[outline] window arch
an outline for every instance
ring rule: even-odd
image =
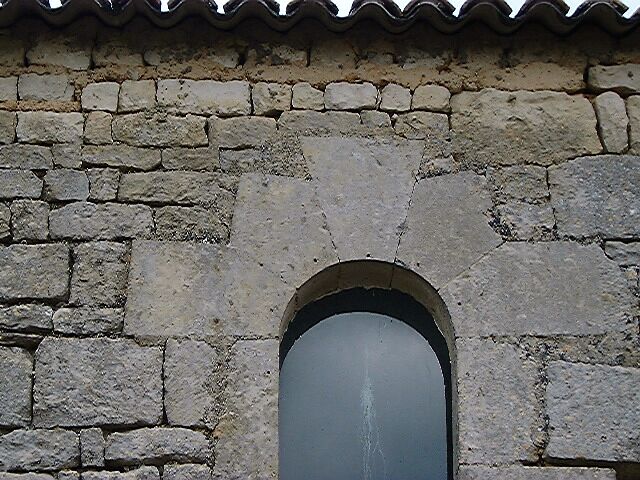
[[[408,480],[453,478],[451,365],[446,341],[427,309],[408,295],[399,291],[379,288],[351,288],[324,297],[302,308],[288,325],[280,346],[280,393],[279,404],[280,480],[309,479],[399,479]]]

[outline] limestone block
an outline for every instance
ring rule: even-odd
[[[80,459],[79,440],[76,432],[59,429],[46,430],[42,429],[33,429],[31,430],[15,430],[0,437],[0,470],[35,470],[46,471],[77,467]]]
[[[421,85],[416,88],[413,94],[411,106],[412,110],[425,110],[446,113],[450,111],[450,99],[451,95],[448,89],[444,87],[436,85]]]
[[[160,480],[160,475],[157,467],[143,466],[142,467],[124,472],[114,471],[86,471],[82,473],[82,480]]]
[[[205,130],[206,119],[202,117],[187,115],[183,117],[157,114],[148,116],[144,113],[133,113],[115,117],[112,123],[112,131],[113,139],[128,145],[145,147],[187,146],[194,147],[207,145],[207,138]]]
[[[31,420],[31,395],[32,381],[31,377],[32,367],[32,358],[28,351],[18,348],[8,348],[0,347],[0,383],[1,387],[0,392],[0,427],[9,428],[19,427],[28,425]],[[7,444],[3,445],[2,437],[0,437],[0,452],[4,451],[7,455]],[[0,465],[4,462],[0,455]]]
[[[221,149],[219,153],[220,161],[220,166],[223,172],[239,177],[243,174],[253,172],[269,172],[272,165],[270,152],[266,146],[250,148],[239,150],[231,150]]]
[[[210,80],[198,80],[169,79],[158,81],[157,92],[157,97],[159,105],[173,111],[184,113],[214,114],[220,116],[228,116],[247,115],[251,113],[250,87],[248,81],[235,81],[222,82]]]
[[[388,84],[383,89],[381,93],[380,108],[381,110],[391,112],[405,112],[411,109],[411,92],[409,89],[396,84]]]
[[[69,76],[64,74],[49,74],[41,75],[34,73],[28,73],[20,75],[17,86],[20,100],[51,101],[72,101],[74,96],[74,87],[71,82]]]
[[[215,478],[276,478],[278,469],[278,433],[277,420],[278,390],[278,340],[241,340],[235,343],[231,350],[225,389],[221,396],[219,421],[214,432],[218,439],[216,446]]]
[[[487,212],[492,206],[484,177],[468,172],[429,178],[419,181],[415,186],[408,215],[403,225],[397,256],[398,260],[430,282],[435,288],[439,288],[468,268],[484,255],[502,243],[502,239],[490,227]]]
[[[464,92],[453,97],[451,122],[453,133],[453,152],[456,160],[466,166],[482,168],[486,165],[536,164],[546,166],[562,162],[580,155],[599,153],[602,148],[596,130],[596,115],[587,98],[555,92],[529,92],[525,91],[509,92],[487,89],[479,92]]]
[[[80,170],[66,169],[55,169],[47,172],[44,178],[44,195],[46,199],[60,201],[86,200],[89,194],[89,184],[86,172]]]
[[[283,84],[259,82],[253,86],[252,91],[253,111],[255,115],[276,115],[284,111],[291,109],[292,95],[292,86]]]
[[[148,149],[132,147],[127,145],[110,145],[108,146],[84,146],[82,149],[82,161],[90,165],[101,166],[105,166],[117,168],[128,168],[136,170],[150,170],[160,165],[161,161],[161,156],[160,151],[153,149]]]
[[[206,465],[194,464],[184,464],[180,465],[176,464],[165,465],[163,479],[166,480],[212,480],[212,472],[210,467]]]
[[[127,113],[150,109],[156,106],[156,86],[154,80],[125,80],[121,85],[119,93],[118,106],[118,111]]]
[[[624,64],[626,65],[596,66],[590,67],[588,73],[588,84],[590,88],[597,91],[608,90],[613,90],[624,94],[640,92],[640,64]]]
[[[214,348],[202,341],[169,339],[166,344],[164,370],[165,407],[168,424],[187,427],[196,427],[213,426],[211,422],[215,415],[217,388],[215,375],[217,370],[218,354]]]
[[[187,241],[204,241],[216,243],[226,243],[229,236],[229,225],[231,218],[232,203],[228,205],[209,208],[195,206],[191,207],[169,206],[157,209],[154,216],[157,236],[161,239]]]
[[[80,441],[81,463],[83,467],[104,467],[104,461],[105,441],[102,430],[98,428],[92,428],[88,429],[80,430]]]
[[[461,466],[457,475],[458,480],[616,480],[615,470],[611,469],[603,468],[565,467],[537,467],[515,466],[498,467],[478,466]]]
[[[125,339],[91,338],[83,339],[49,337],[44,339],[36,351],[34,393],[34,424],[45,427],[64,426],[154,425],[162,420],[162,349],[155,347],[141,347],[131,340]]]
[[[630,132],[630,147],[634,154],[640,154],[640,95],[636,95],[628,98],[627,103],[627,110],[629,118]]]
[[[598,127],[605,151],[613,153],[620,153],[627,149],[629,144],[628,131],[629,120],[628,119],[624,101],[620,96],[613,92],[605,92],[596,97],[594,101],[594,106],[598,122]]]
[[[84,119],[82,113],[60,113],[44,111],[35,111],[33,112],[18,112],[18,121],[16,130],[18,141],[24,143],[46,144],[57,143],[78,143],[82,141],[83,133]]]
[[[449,157],[452,153],[448,118],[446,114],[417,111],[398,115],[394,125],[395,133],[405,138],[415,140],[426,140],[424,152],[424,157],[428,159],[439,159]]]
[[[122,308],[87,307],[81,307],[79,308],[59,308],[53,315],[54,331],[62,333],[76,335],[85,335],[108,334],[118,333],[122,330],[124,313]]]
[[[343,82],[335,82],[327,85],[325,89],[324,99],[326,108],[330,110],[351,110],[372,109],[376,108],[378,97],[378,93],[376,88],[372,83],[354,84]]]
[[[89,200],[94,201],[111,201],[116,199],[118,186],[120,179],[120,174],[117,169],[107,168],[94,168],[86,170],[87,172],[89,183]]]
[[[5,247],[0,247],[0,300],[29,299],[58,299],[65,296],[68,291],[69,267],[69,249],[64,245],[60,244],[38,245],[28,245],[16,244]]]
[[[69,302],[73,305],[106,306],[117,306],[123,304],[126,294],[126,286],[128,270],[128,249],[126,244],[102,241],[98,242],[83,243],[74,247],[74,262],[71,280],[71,290]]]
[[[421,142],[410,141],[355,139],[333,137],[325,138],[302,138],[302,146],[319,199],[320,206],[326,217],[327,225],[341,262],[352,259],[371,258],[393,261],[398,245],[401,227],[406,217],[411,193],[415,182],[414,175],[420,164],[422,152]],[[373,190],[370,185],[379,185]]]
[[[549,202],[537,203],[528,203],[517,200],[513,200],[506,203],[497,205],[494,212],[499,220],[501,233],[508,239],[525,240],[533,240],[550,239],[553,235],[553,230],[555,223],[554,212]]]
[[[16,136],[16,113],[12,112],[4,111],[0,111],[0,144],[8,144],[13,142]]]
[[[632,238],[640,236],[640,197],[638,193],[640,186],[640,156],[624,156],[602,155],[604,156],[583,157],[549,169],[549,182],[551,193],[551,200],[556,214],[558,233],[574,237],[584,237],[597,236],[613,238]]]
[[[63,168],[73,168],[78,169],[82,167],[81,152],[81,148],[80,144],[56,144],[51,146],[51,153],[53,156],[53,162],[55,166]]]
[[[91,63],[91,53],[92,43],[88,41],[83,41],[71,32],[67,32],[67,34],[53,36],[49,35],[43,35],[39,37],[37,43],[25,53],[29,65],[50,65],[66,67],[72,70],[85,70],[89,68]]]
[[[549,382],[546,394],[547,411],[549,416],[549,444],[546,451],[547,457],[564,459],[583,458],[589,460],[617,462],[636,462],[640,461],[638,421],[640,417],[640,369],[614,366],[578,364],[563,362],[554,362],[549,365],[548,374]]]
[[[0,78],[0,101],[17,101],[17,86],[18,78],[14,76],[10,77],[4,77]]]
[[[549,190],[547,184],[547,170],[543,167],[532,165],[516,165],[503,168],[497,168],[489,167],[487,170],[487,179],[494,189],[497,200],[501,202],[508,202],[513,200],[532,203],[542,201],[549,197]]]
[[[499,343],[489,337],[488,339],[467,339],[457,342],[458,381],[458,416],[459,450],[458,457],[460,463],[478,463],[482,464],[503,463],[515,463],[536,458],[532,437],[540,421],[537,417],[536,401],[534,393],[534,388],[537,377],[537,367],[525,351],[511,344]]]
[[[12,145],[0,146],[0,168],[30,169],[37,170],[45,170],[53,167],[53,157],[50,149],[42,146],[29,145],[11,144]]]
[[[315,88],[305,81],[300,83],[296,83],[292,88],[292,105],[294,109],[311,110],[320,110],[324,109],[324,93],[320,90]]]
[[[90,83],[82,90],[81,103],[83,110],[99,110],[112,112],[116,112],[118,104],[118,98],[120,86],[117,82],[100,82],[98,83]]]
[[[570,242],[550,242],[536,244],[506,243],[483,258],[443,288],[441,294],[449,309],[457,336],[496,335],[558,335],[565,334],[582,335],[621,331],[626,327],[626,316],[632,309],[633,301],[627,289],[619,288],[625,283],[618,266],[606,257],[599,247],[593,244],[585,246]]]
[[[52,308],[47,306],[34,304],[23,304],[0,308],[0,327],[4,329],[25,331],[36,330],[40,330],[44,331],[49,330],[53,327],[52,320]]]
[[[216,170],[220,168],[218,150],[217,146],[214,148],[178,148],[166,149],[162,151],[162,165],[165,169],[172,170],[192,170],[196,171],[211,170]]]
[[[285,132],[295,132],[306,135],[346,134],[355,132],[361,129],[360,117],[357,113],[351,112],[319,112],[308,110],[303,110],[299,111],[287,111],[282,113],[278,120],[278,130]]]
[[[209,119],[209,140],[211,145],[226,148],[242,148],[256,146],[266,143],[269,139],[276,131],[276,119],[254,116],[252,117],[242,117],[223,119],[213,117]]]
[[[605,252],[608,257],[612,259],[621,266],[640,265],[640,242],[626,243],[614,241],[609,241],[605,243]]]
[[[46,202],[34,200],[17,200],[11,203],[11,227],[14,240],[44,240],[48,238],[49,231],[48,226],[49,206]]]
[[[206,462],[211,455],[208,439],[202,432],[181,428],[155,427],[157,428],[143,428],[120,433],[118,432],[110,434],[107,438],[105,452],[105,459],[110,462],[115,462],[125,465],[138,464],[144,462]]]
[[[25,198],[37,198],[41,196],[43,182],[35,174],[30,171],[20,170],[0,170],[0,199]]]
[[[9,207],[3,204],[0,204],[0,239],[4,239],[11,236],[11,212]]]
[[[55,480],[55,477],[49,474],[41,473],[16,473],[0,472],[0,480]]]
[[[111,132],[112,115],[106,112],[100,111],[91,111],[86,116],[84,128],[84,140],[86,144],[93,144],[97,145],[104,144],[109,144],[113,143]]]
[[[76,202],[51,211],[49,217],[50,237],[57,239],[62,238],[80,240],[101,240],[148,237],[151,233],[153,225],[152,211],[150,207],[141,205],[126,205],[113,203],[97,204],[86,202]]]
[[[362,123],[365,128],[391,128],[391,119],[388,113],[372,110],[368,110],[360,113]]]

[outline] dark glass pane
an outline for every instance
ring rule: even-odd
[[[388,316],[374,313],[355,312],[334,315],[318,323],[302,335],[293,345],[283,361],[280,374],[279,434],[280,448],[280,480],[419,480],[445,480],[447,476],[447,434],[445,386],[442,370],[433,350],[425,338],[406,323]]]

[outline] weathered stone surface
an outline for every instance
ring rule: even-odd
[[[92,428],[88,429],[80,430],[80,441],[81,463],[83,467],[104,467],[105,443],[104,436],[102,430],[98,428]]]
[[[252,91],[253,110],[255,115],[276,115],[291,108],[292,94],[292,86],[283,84],[259,82],[253,86]]]
[[[256,146],[266,143],[269,139],[276,131],[276,119],[260,117],[254,117],[244,117],[221,119],[213,117],[209,119],[209,138],[210,144],[216,146],[224,148],[242,148]]]
[[[11,212],[9,207],[4,204],[0,204],[0,239],[4,239],[11,236]]]
[[[391,119],[388,113],[372,110],[367,110],[360,113],[362,123],[365,128],[391,128]]]
[[[627,65],[596,66],[589,68],[588,75],[588,84],[590,88],[597,91],[606,90],[614,90],[620,93],[636,93],[640,92],[640,64],[625,64]]]
[[[84,130],[84,140],[86,144],[92,144],[96,145],[109,144],[113,143],[111,128],[112,116],[110,113],[102,111],[91,111],[86,116]]]
[[[49,338],[43,340],[36,352],[34,394],[34,424],[45,427],[66,426],[152,425],[160,422],[162,418],[162,349],[155,347],[141,347],[131,340],[100,338],[89,339]]]
[[[598,122],[598,127],[605,151],[613,153],[620,153],[627,149],[629,144],[628,131],[628,127],[629,121],[627,115],[624,101],[620,96],[613,92],[606,92],[596,97],[594,101],[594,106]]]
[[[603,468],[557,467],[537,467],[515,466],[499,467],[477,466],[461,466],[457,475],[458,480],[615,480],[616,477],[615,470]]]
[[[237,81],[221,82],[210,80],[202,80],[198,81],[188,80],[169,79],[158,81],[157,92],[157,97],[159,105],[167,108],[171,111],[187,113],[212,114],[222,116],[247,115],[251,113],[250,88],[249,83],[245,81]]]
[[[118,108],[118,112],[134,112],[149,109],[154,107],[156,103],[156,86],[154,80],[125,80],[121,85],[119,93]]]
[[[74,432],[60,429],[47,430],[37,429],[33,430],[15,430],[0,437],[0,470],[35,470],[46,471],[79,466],[80,455],[78,435]]]
[[[160,165],[161,161],[161,154],[159,150],[146,149],[133,147],[126,145],[111,145],[109,146],[84,146],[82,149],[82,161],[90,165],[114,167],[117,168],[129,168],[137,170],[150,170]]]
[[[308,82],[303,82],[297,83],[292,87],[292,105],[294,109],[311,110],[322,110],[324,107],[324,93],[320,90],[313,87]]]
[[[259,262],[268,264],[271,269],[291,284],[299,285],[323,268],[339,261],[334,250],[323,212],[319,206],[313,185],[303,180],[273,176],[255,175],[247,175],[242,178],[238,191],[231,239],[231,244],[248,253]]]
[[[218,148],[208,148],[182,148],[166,149],[162,151],[162,165],[165,169],[172,170],[193,170],[197,171],[206,170],[216,170],[220,168],[219,159]]]
[[[80,240],[91,240],[133,238],[148,237],[152,231],[153,221],[151,209],[147,206],[139,205],[125,205],[113,203],[97,204],[86,202],[76,202],[51,211],[49,218],[50,232],[52,238],[60,238]]]
[[[71,290],[69,302],[73,305],[106,306],[117,306],[123,304],[126,294],[126,286],[128,270],[128,249],[125,244],[103,241],[99,242],[83,243],[73,248],[74,262],[71,283]]]
[[[596,245],[583,246],[572,242],[534,243],[506,243],[483,258],[440,291],[449,309],[457,336],[524,334],[548,335],[557,334],[569,334],[582,335],[621,331],[625,328],[625,316],[631,311],[633,302],[629,291],[619,287],[625,283],[618,266],[606,257]]]
[[[552,208],[550,202],[530,203],[514,200],[506,203],[497,205],[494,212],[499,222],[498,230],[507,240],[543,240],[553,238],[553,229],[555,224],[555,220]]]
[[[89,182],[89,200],[94,201],[108,201],[115,200],[117,195],[118,186],[120,179],[120,174],[117,169],[107,168],[95,168],[91,169],[87,169],[87,173]]]
[[[30,171],[20,170],[0,170],[0,198],[4,198],[8,199],[15,198],[38,198],[42,191],[42,186],[43,182],[36,175]]]
[[[50,149],[42,146],[28,145],[10,144],[12,145],[0,146],[0,168],[30,169],[37,170],[45,170],[53,167],[53,157]]]
[[[0,247],[0,300],[25,299],[58,299],[65,296],[68,291],[69,265],[69,249],[64,245],[59,244],[41,245],[21,245],[17,244],[5,247]]]
[[[124,33],[124,35],[111,35],[106,30],[103,35],[99,35],[97,42],[92,51],[93,67],[111,67],[116,65],[121,66],[133,67],[144,65],[143,56],[141,50],[142,45],[131,41],[131,37]]]
[[[632,238],[640,236],[640,197],[637,193],[640,189],[640,157],[603,155],[592,157],[583,157],[549,169],[549,182],[551,193],[551,199],[556,215],[558,231],[562,236],[578,237],[601,236],[607,238]]]
[[[16,473],[0,472],[0,480],[55,480],[55,477],[49,474],[41,473]]]
[[[166,480],[212,480],[212,472],[210,467],[206,465],[194,464],[185,464],[179,465],[175,464],[165,465],[163,479]]]
[[[600,365],[575,364],[564,362],[554,362],[549,365],[548,373],[549,383],[546,394],[547,411],[549,416],[549,444],[546,451],[547,457],[564,459],[583,458],[588,460],[637,462],[640,460],[638,420],[640,416],[640,369]]]
[[[409,89],[396,84],[388,84],[383,89],[381,93],[380,105],[380,109],[384,111],[395,112],[404,112],[410,110],[411,106],[411,92]]]
[[[492,205],[484,177],[468,172],[425,179],[415,184],[409,212],[404,223],[397,254],[399,261],[421,275],[437,288],[442,286],[475,263],[479,258],[499,245],[503,241],[489,225],[488,211]]]
[[[349,139],[331,137],[327,138],[302,138],[302,147],[318,194],[320,206],[326,217],[329,230],[341,261],[357,258],[373,258],[393,261],[398,244],[401,226],[405,220],[414,183],[414,174],[419,168],[423,148],[420,142],[387,140]],[[372,190],[372,184],[380,186]]]
[[[627,110],[629,118],[630,146],[632,152],[636,154],[640,154],[640,95],[628,97],[627,104]]]
[[[58,471],[57,480],[80,480],[80,474],[78,471],[70,470],[63,470],[59,472]]]
[[[371,109],[375,108],[377,104],[378,94],[376,87],[370,83],[354,84],[343,82],[329,83],[325,89],[324,99],[326,108],[330,110],[350,110]]]
[[[80,144],[56,144],[51,146],[51,152],[53,156],[53,162],[57,167],[66,168],[73,168],[77,169],[82,167],[81,152],[81,148]],[[36,148],[42,148],[41,146]]]
[[[13,142],[16,136],[16,124],[17,120],[16,113],[12,112],[4,111],[0,111],[0,144],[7,144]]]
[[[498,168],[489,167],[487,170],[487,180],[493,186],[497,200],[501,202],[506,202],[514,200],[519,200],[525,202],[537,202],[549,198],[549,190],[547,184],[547,170],[543,167],[532,165],[515,165],[510,167]]]
[[[396,133],[408,139],[419,140],[426,140],[424,152],[424,157],[428,159],[445,158],[451,155],[451,141],[449,129],[449,121],[447,115],[439,113],[425,112],[411,112],[397,116],[394,127]]]
[[[218,388],[215,375],[219,362],[218,354],[214,348],[202,341],[169,339],[166,344],[164,370],[165,406],[166,413],[169,424],[187,427],[195,427],[212,426],[211,422],[215,416],[215,398]]]
[[[77,32],[70,31],[65,34],[51,35],[40,35],[36,44],[26,52],[26,57],[29,65],[50,65],[66,67],[72,70],[85,70],[90,67],[92,42],[81,40],[83,39],[73,33]]]
[[[62,308],[56,311],[53,316],[54,331],[62,333],[80,335],[111,334],[122,331],[123,321],[123,309],[119,308],[81,307],[79,308]]]
[[[456,160],[466,166],[479,168],[488,165],[509,165],[526,163],[546,166],[562,162],[580,155],[599,153],[602,149],[596,130],[596,117],[590,102],[582,97],[573,97],[564,93],[550,92],[509,92],[487,89],[477,93],[464,92],[453,97],[451,122],[453,133],[453,149]]]
[[[117,432],[109,435],[106,442],[105,457],[107,461],[128,465],[146,462],[158,462],[162,463],[174,461],[179,462],[206,462],[211,455],[207,438],[202,432],[181,428],[174,428],[158,427],[156,428],[143,428],[121,433]]]
[[[276,477],[278,470],[278,439],[277,414],[278,394],[277,390],[278,374],[278,340],[240,340],[232,346],[229,360],[226,387],[220,398],[220,418],[214,432],[218,438],[214,471],[215,478],[244,478],[263,479]]]
[[[82,480],[160,480],[159,470],[155,467],[149,466],[145,466],[124,472],[114,471],[87,471],[82,473]]]
[[[48,224],[49,206],[46,202],[34,200],[17,200],[11,203],[11,229],[14,240],[45,240],[48,236]]]
[[[49,330],[53,327],[52,320],[52,311],[51,307],[34,304],[24,304],[0,308],[0,327],[6,329],[23,331],[38,330]]]
[[[112,123],[112,133],[114,140],[130,145],[143,147],[190,146],[194,147],[207,145],[207,137],[205,131],[206,118],[192,115],[188,115],[184,117],[157,114],[148,116],[142,112],[116,116]]]
[[[32,365],[31,355],[25,350],[18,348],[8,348],[0,347],[0,383],[3,387],[0,391],[0,427],[12,428],[29,425],[31,418],[31,389],[32,383],[31,379]],[[0,438],[0,452],[7,454],[7,446],[3,446],[2,436]],[[3,462],[0,454],[0,466]]]
[[[306,110],[300,111],[287,111],[282,113],[278,120],[278,129],[287,132],[296,132],[307,135],[345,134],[359,131],[361,126],[360,117],[356,112],[321,112]]]
[[[18,93],[21,100],[50,101],[72,101],[74,94],[74,88],[71,83],[68,75],[60,74],[55,74],[41,75],[33,73],[21,74],[18,81]]]
[[[450,99],[451,95],[448,89],[444,87],[436,85],[423,85],[416,88],[413,94],[411,108],[415,110],[426,110],[446,113],[450,111]]]
[[[17,101],[17,86],[18,78],[14,76],[10,77],[4,77],[0,78],[0,101]]]
[[[272,165],[270,152],[266,146],[250,148],[239,150],[220,150],[220,166],[223,172],[227,174],[234,175],[239,177],[243,174],[251,172],[268,172]]]
[[[44,178],[44,194],[46,199],[51,200],[63,201],[82,200],[86,200],[89,194],[89,184],[86,172],[78,170],[68,169],[55,169],[47,172]]]
[[[640,242],[626,243],[614,241],[605,243],[605,251],[606,255],[620,265],[624,266],[635,265],[640,265]]]
[[[232,204],[209,208],[205,208],[197,206],[190,207],[170,206],[160,208],[155,211],[156,234],[160,238],[168,240],[196,241],[204,241],[218,243],[225,243],[228,239]]]
[[[116,112],[118,105],[118,98],[120,86],[117,82],[100,82],[98,83],[90,83],[82,90],[81,103],[83,110],[99,110],[112,112]]]
[[[37,111],[35,112],[18,112],[18,120],[16,130],[18,141],[24,143],[46,144],[57,143],[68,143],[81,142],[83,134],[84,119],[82,113],[60,113],[44,111]]]

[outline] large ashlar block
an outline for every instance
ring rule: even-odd
[[[251,113],[250,86],[247,81],[236,81],[222,82],[210,80],[199,80],[170,79],[158,81],[157,92],[158,104],[172,111],[187,113],[197,113],[201,114],[225,116],[247,115]]]
[[[458,473],[458,480],[616,480],[616,475],[615,470],[604,468],[558,467],[536,467],[516,466],[498,467],[476,466],[462,466]]]
[[[31,429],[29,430],[15,430],[0,437],[0,470],[16,470],[20,471],[33,470],[46,471],[77,467],[80,463],[79,435],[75,432],[59,429]]]
[[[82,141],[84,124],[84,116],[80,113],[62,113],[39,111],[33,112],[19,112],[16,130],[18,141],[22,143],[46,144],[57,143],[76,143]]]

